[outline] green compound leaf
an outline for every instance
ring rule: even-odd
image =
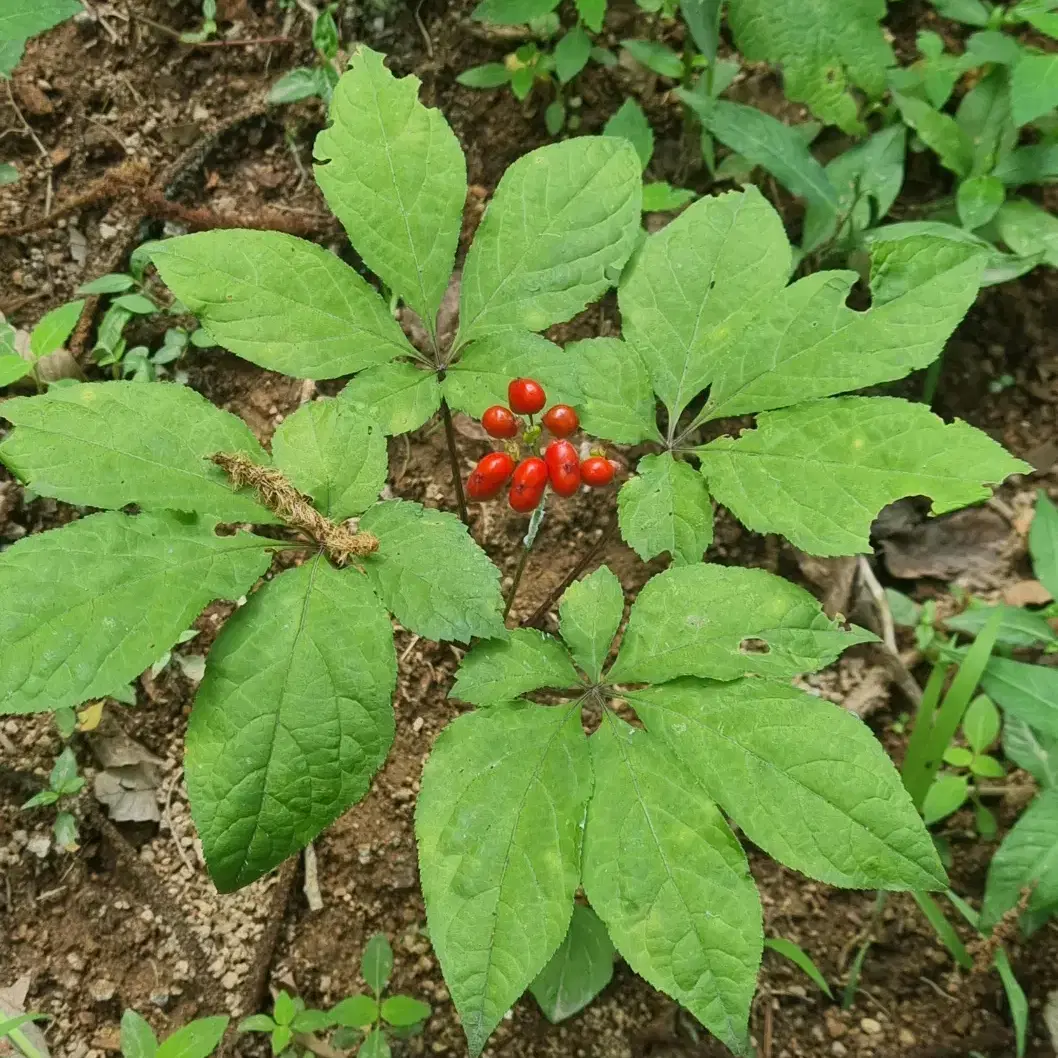
[[[1012,114],[1015,124],[1020,127],[1042,116],[1058,105],[1058,55],[1043,55],[1023,54],[1014,67],[1011,76],[1011,96]]]
[[[814,555],[850,555],[869,551],[870,526],[881,508],[905,496],[931,496],[933,514],[941,514],[991,498],[989,483],[1000,483],[1010,474],[1031,472],[1029,465],[1012,457],[988,435],[959,420],[947,425],[922,404],[884,397],[843,397],[816,401],[759,415],[756,429],[744,431],[738,439],[721,438],[697,450],[711,493],[754,532],[779,532],[798,547]]]
[[[921,99],[894,92],[893,97],[906,124],[912,128],[926,145],[936,153],[942,165],[961,178],[969,177],[973,167],[974,147],[971,139],[951,116],[935,109]]]
[[[981,679],[981,689],[1008,714],[1019,718],[1039,732],[1053,738],[1058,738],[1058,669],[1047,666],[1030,664],[999,657],[991,657]]]
[[[429,1018],[432,1011],[429,1005],[421,1001],[405,995],[395,995],[387,998],[383,1003],[381,1009],[381,1017],[390,1025],[400,1028],[417,1025]]]
[[[375,933],[365,945],[361,960],[361,973],[368,985],[377,993],[381,993],[388,983],[393,967],[393,952],[387,937],[382,933]]]
[[[780,217],[754,187],[700,200],[656,234],[649,236],[622,280],[618,295],[625,340],[632,345],[645,364],[656,391],[670,411],[672,419],[710,382],[717,354],[765,302],[782,291],[790,272],[790,250]]]
[[[106,695],[136,677],[158,659],[210,601],[239,599],[268,568],[275,542],[244,534],[216,536],[211,525],[165,513],[134,515],[110,513],[89,516],[62,528],[27,537],[0,555],[0,713],[26,713],[75,706],[90,698]]]
[[[610,715],[589,741],[596,786],[589,807],[584,853],[584,887],[591,904],[605,923],[615,946],[635,972],[678,1001],[736,1054],[748,1054],[747,1022],[763,945],[759,898],[743,852],[718,809],[692,775],[683,769],[654,737]]]
[[[749,674],[781,678],[816,670],[834,661],[845,649],[857,643],[875,641],[874,635],[853,625],[848,631],[825,615],[816,599],[802,588],[762,570],[702,564],[667,569],[647,582],[633,605],[618,657],[607,679],[613,683],[645,682],[660,683],[685,674],[730,681]]]
[[[80,505],[117,509],[133,502],[146,509],[169,509],[196,512],[233,522],[275,523],[275,517],[249,495],[235,492],[223,471],[208,460],[216,452],[240,453],[265,466],[271,461],[248,427],[235,416],[218,408],[188,387],[169,384],[114,381],[53,388],[43,395],[4,401],[0,414],[18,427],[0,447],[0,460],[39,494]]]
[[[354,377],[339,394],[339,401],[369,412],[386,435],[395,435],[418,429],[430,419],[440,406],[441,393],[436,374],[404,361],[395,361],[365,370]]]
[[[809,5],[796,0],[730,0],[727,18],[739,50],[749,61],[765,61],[782,65],[784,92],[789,100],[805,103],[817,117],[852,134],[864,132],[850,88],[859,87],[872,100],[884,93],[886,69],[897,62],[879,24],[886,13],[885,0],[817,0]]]
[[[645,562],[668,551],[675,565],[699,562],[713,540],[713,511],[708,491],[702,478],[693,468],[666,452],[659,455],[649,455],[640,460],[636,474],[623,485],[618,496],[619,518],[622,537]]]
[[[530,987],[545,1016],[551,1023],[558,1023],[572,1016],[588,1005],[609,983],[613,974],[614,948],[604,925],[592,909],[576,904],[565,939],[547,965]]]
[[[614,637],[622,619],[624,607],[624,595],[620,581],[608,567],[602,566],[591,574],[572,584],[563,595],[559,608],[559,630],[574,659],[594,683],[599,680]]]
[[[338,216],[366,265],[413,308],[433,335],[437,312],[452,272],[467,190],[465,161],[458,141],[439,110],[425,107],[418,100],[419,79],[413,76],[398,79],[385,67],[382,55],[362,45],[357,48],[334,93],[329,112],[331,124],[318,135],[314,148],[316,179],[334,213]]]
[[[661,440],[656,421],[656,402],[646,369],[634,346],[617,338],[599,337],[570,343],[565,350],[567,367],[572,362],[582,392],[578,407],[582,429],[590,435],[624,444],[633,444],[649,440]]]
[[[804,138],[797,129],[754,107],[723,100],[706,102],[699,93],[679,89],[680,97],[698,109],[703,124],[714,137],[755,166],[759,165],[769,172],[792,193],[819,207],[837,210],[838,196],[825,171],[810,152]]]
[[[989,866],[981,915],[981,930],[987,933],[996,925],[1005,913],[1016,906],[1024,888],[1033,887],[1027,910],[1029,914],[1051,910],[1058,906],[1058,790],[1050,789],[1040,794],[1030,805],[1003,840]]]
[[[634,249],[639,232],[641,185],[639,158],[631,144],[619,138],[582,136],[529,152],[506,170],[482,221],[466,259],[462,275],[459,333],[456,347],[492,331],[519,328],[536,331],[571,318],[611,287]]]
[[[360,520],[360,529],[379,537],[379,551],[362,559],[366,573],[383,602],[403,626],[429,640],[469,642],[471,638],[506,638],[502,616],[503,602],[499,587],[499,571],[470,536],[465,526],[452,514],[431,509],[409,501],[390,501],[373,506]]]
[[[1029,534],[1029,550],[1032,558],[1033,570],[1038,580],[1045,586],[1052,596],[1058,598],[1058,508],[1051,501],[1043,489],[1037,491],[1037,503]]]
[[[807,400],[896,379],[933,361],[977,295],[985,258],[975,245],[922,236],[877,245],[872,258],[873,307],[860,313],[844,304],[858,274],[851,272],[818,272],[796,282],[774,297],[718,358],[705,418],[714,419],[783,407]]]
[[[624,138],[631,142],[639,156],[642,168],[646,169],[654,152],[654,134],[644,111],[634,98],[628,97],[616,113],[608,120],[603,130],[603,135]]]
[[[23,40],[40,34],[77,14],[83,10],[82,5],[74,0],[8,0],[3,11],[0,11],[0,41],[10,41]]]
[[[489,641],[477,644],[465,656],[458,670],[450,696],[478,706],[486,706],[507,703],[525,693],[542,688],[566,689],[578,687],[581,680],[564,646],[556,639],[534,629],[514,629],[506,640]]]
[[[299,378],[327,379],[349,374],[413,351],[381,298],[353,269],[331,253],[311,243],[281,233],[244,230],[224,230],[187,235],[156,244],[151,257],[162,278],[181,302],[202,321],[216,342],[233,353],[263,367]]]
[[[366,793],[393,740],[394,722],[391,702],[396,680],[396,659],[389,617],[360,573],[335,569],[319,555],[299,567],[285,571],[263,587],[225,624],[211,652],[187,730],[186,771],[191,808],[213,881],[224,892],[246,885],[292,855]]]
[[[503,706],[457,718],[438,738],[423,773],[416,818],[421,876],[431,942],[439,959],[473,1055],[477,1056],[507,1010],[544,968],[565,937],[579,880],[585,811],[592,787],[591,762],[578,706],[555,708],[524,704]]]
[[[296,487],[311,496],[317,509],[332,520],[341,521],[361,513],[376,502],[386,480],[388,465],[386,439],[367,412],[334,400],[320,400],[302,406],[279,426],[273,438],[272,450],[276,464]]]
[[[513,330],[494,334],[474,342],[465,351],[458,362],[449,368],[441,386],[443,395],[450,406],[478,419],[489,406],[507,403],[507,387],[512,378],[527,376],[538,380],[546,391],[549,404],[564,403],[574,406],[581,404],[582,395],[569,352],[539,335],[526,331]]]
[[[945,885],[943,870],[933,845],[892,762],[869,728],[851,713],[786,684],[752,678],[724,684],[686,679],[628,694],[628,698],[650,732],[689,770],[753,842],[784,864],[831,885],[878,889],[934,889]]]
[[[335,1024],[346,1027],[365,1028],[373,1024],[380,1016],[379,1005],[374,998],[364,995],[355,995],[343,999],[331,1009],[330,1014]]]
[[[904,161],[906,149],[906,131],[902,125],[896,124],[871,136],[862,144],[843,152],[825,167],[826,176],[838,194],[837,209],[828,204],[808,201],[802,236],[802,248],[805,253],[818,249],[836,236],[865,230],[885,217],[899,193],[904,179]]]

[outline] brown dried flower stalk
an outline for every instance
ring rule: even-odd
[[[1028,908],[1035,887],[1033,883],[1022,890],[1017,904],[1004,913],[990,934],[968,944],[966,948],[975,961],[971,973],[976,974],[987,972],[991,967],[998,948],[1017,939],[1020,918]]]
[[[308,497],[293,486],[279,470],[257,465],[243,455],[217,452],[209,458],[212,462],[224,470],[236,488],[250,487],[255,490],[261,503],[291,527],[304,533],[320,544],[329,557],[339,565],[343,565],[353,556],[365,556],[378,551],[379,541],[373,534],[362,532],[353,533],[342,524],[330,520],[315,509]]]

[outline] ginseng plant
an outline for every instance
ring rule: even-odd
[[[280,425],[267,452],[241,421],[182,386],[97,382],[4,402],[1,414],[15,426],[0,457],[37,494],[110,510],[22,540],[0,555],[0,708],[9,714],[55,709],[107,694],[151,665],[209,602],[247,598],[217,635],[188,725],[185,765],[192,812],[216,886],[233,890],[277,866],[365,793],[392,742],[396,663],[390,617],[426,639],[472,642],[452,694],[477,707],[442,732],[423,775],[416,825],[430,936],[474,1054],[562,944],[581,887],[629,965],[680,1002],[732,1049],[743,1052],[762,939],[759,898],[726,817],[781,862],[830,884],[885,889],[941,888],[945,876],[929,837],[882,748],[859,719],[788,684],[872,635],[826,616],[809,593],[767,572],[701,562],[712,533],[711,494],[754,530],[779,532],[817,555],[866,551],[872,513],[903,494],[931,494],[939,511],[976,501],[1021,464],[984,434],[893,398],[833,395],[897,378],[933,360],[973,299],[983,261],[971,248],[920,237],[875,252],[868,312],[845,306],[854,275],[822,272],[789,285],[791,251],[776,213],[754,189],[701,200],[649,239],[640,234],[641,164],[627,140],[585,136],[530,152],[505,172],[462,265],[457,333],[441,340],[437,315],[452,275],[466,189],[464,155],[442,115],[419,104],[415,78],[394,79],[378,54],[361,47],[335,89],[329,127],[316,139],[317,180],[365,266],[423,322],[424,348],[411,345],[376,288],[324,248],[274,232],[218,231],[165,240],[152,253],[161,277],[219,345],[265,368],[312,380],[355,375],[337,398],[306,403]],[[626,601],[615,575],[603,568],[571,586],[560,603],[559,637],[505,628],[498,572],[453,514],[378,496],[387,478],[386,437],[457,409],[475,417],[524,394],[511,381],[535,380],[553,402],[572,408],[590,436],[655,446],[620,492],[622,532],[644,558],[668,551],[674,560],[634,600],[616,659],[610,659]],[[561,348],[537,333],[578,313],[618,282],[624,338],[594,338]],[[742,437],[700,444],[700,425],[760,411]],[[567,490],[568,460],[544,461],[552,491]],[[546,498],[538,479],[525,500]]]

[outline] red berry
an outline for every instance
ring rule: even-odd
[[[494,451],[485,456],[477,465],[467,480],[467,493],[470,500],[482,501],[489,500],[498,494],[515,470],[515,464],[510,455],[501,451]]]
[[[575,410],[568,405],[558,404],[547,411],[542,420],[544,425],[555,437],[566,438],[575,432],[579,426],[579,419]]]
[[[485,430],[491,437],[499,439],[510,439],[515,437],[519,430],[519,421],[507,407],[500,405],[496,405],[487,409],[482,416],[481,422]]]
[[[546,395],[541,385],[533,379],[519,378],[510,382],[508,388],[508,400],[511,410],[517,413],[529,415],[534,414],[542,410],[546,403]]]
[[[550,443],[545,451],[545,460],[549,472],[551,487],[560,497],[570,497],[578,491],[581,480],[580,467],[577,452],[573,444],[566,440],[557,440]]]
[[[533,510],[539,505],[548,482],[548,466],[542,458],[534,456],[524,460],[515,468],[509,494],[509,503],[514,510],[521,513],[527,513]]]
[[[605,458],[598,456],[593,456],[580,463],[580,474],[584,483],[594,488],[605,487],[613,481],[615,471],[613,464]]]

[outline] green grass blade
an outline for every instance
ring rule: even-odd
[[[920,809],[931,781],[927,781],[926,762],[935,713],[949,669],[946,664],[936,663],[927,682],[908,744],[901,773],[905,787],[911,795],[916,808]]]
[[[937,903],[928,893],[914,890],[911,894],[938,937],[954,958],[957,964],[968,970],[975,964],[965,946]]]
[[[1029,1007],[1025,993],[1015,976],[1005,949],[999,947],[994,958],[994,965],[1002,981],[1010,1009],[1015,1031],[1017,1058],[1024,1058],[1026,1042]]]
[[[786,938],[765,938],[764,943],[765,948],[771,949],[797,965],[829,998],[834,999],[831,988],[810,956],[797,944],[787,939]]]

